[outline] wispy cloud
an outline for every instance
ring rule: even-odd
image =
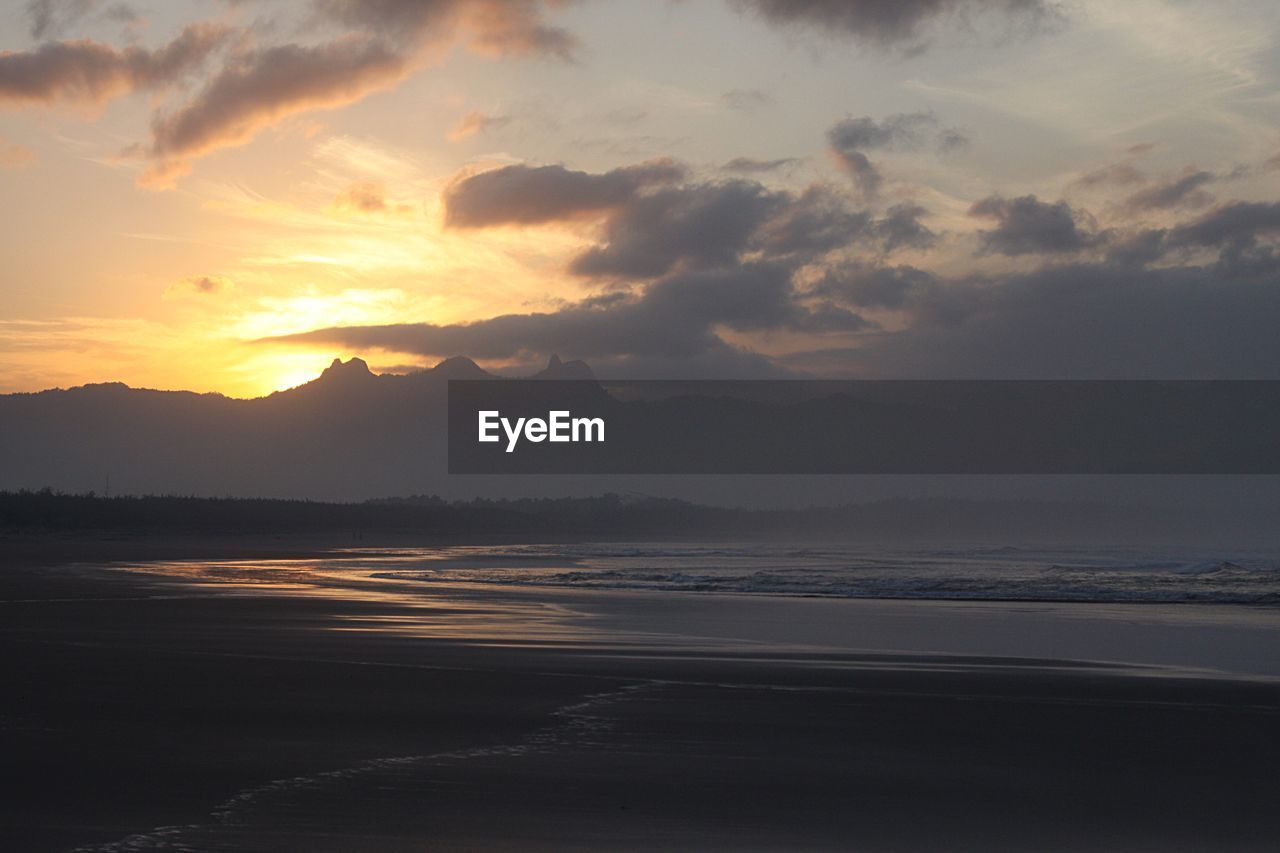
[[[11,170],[19,170],[27,168],[39,162],[39,156],[34,150],[27,146],[9,141],[3,137],[0,137],[0,168]]]
[[[480,111],[472,111],[463,116],[450,132],[447,137],[454,142],[489,131],[500,129],[509,125],[513,120],[510,116],[486,114]]]
[[[214,22],[203,22],[187,26],[176,39],[161,47],[153,49],[134,46],[119,49],[93,40],[47,42],[31,50],[0,52],[0,104],[51,104],[63,101],[99,103],[130,92],[163,88],[174,85],[196,72],[217,49],[225,44],[232,32],[228,27]]]

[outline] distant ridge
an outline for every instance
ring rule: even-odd
[[[169,533],[263,534],[312,533],[348,540],[358,533],[399,533],[423,542],[460,537],[490,542],[501,536],[534,537],[539,541],[576,538],[667,541],[711,535],[744,539],[907,541],[983,542],[988,553],[1017,553],[1008,543],[1083,541],[1149,541],[1164,544],[1191,536],[1207,521],[1191,509],[1176,513],[1142,506],[1081,502],[918,500],[893,500],[800,509],[749,510],[710,506],[669,498],[607,494],[581,498],[447,501],[431,494],[352,503],[159,496],[125,497],[61,494],[48,490],[17,492],[0,490],[0,530],[33,534],[80,531],[141,536]],[[1257,574],[1225,560],[1210,565],[1201,577],[1236,573],[1248,578]],[[1220,516],[1210,525],[1229,530],[1233,521]]]
[[[109,479],[112,492],[346,500],[440,490],[447,475],[445,443],[448,380],[499,379],[466,356],[453,356],[427,369],[404,374],[375,374],[363,358],[334,359],[318,377],[299,386],[248,400],[213,394],[135,389],[117,381],[31,393],[0,395],[0,489],[38,489],[48,487],[67,492],[103,491]],[[532,379],[595,379],[588,364],[553,357]]]
[[[360,380],[373,375],[365,361],[357,356],[343,363],[340,358],[335,358],[329,367],[324,370],[319,379],[323,380],[338,381]]]
[[[562,361],[558,355],[554,354],[550,357],[547,367],[530,377],[536,379],[565,380],[595,380],[596,378],[590,367],[583,360],[575,360],[567,362]]]
[[[471,359],[464,356],[453,356],[442,361],[426,372],[438,378],[451,379],[489,379],[498,377],[482,368]]]
[[[354,357],[345,362],[337,358],[315,379],[298,387],[341,384],[354,385],[380,379],[395,380],[399,379],[434,380],[478,380],[503,378],[482,368],[473,360],[465,356],[452,356],[441,361],[433,367],[405,374],[374,374],[363,359]],[[587,363],[581,360],[563,361],[558,355],[552,354],[546,367],[525,378],[563,380],[596,380],[595,374]],[[286,394],[296,389],[287,389],[276,394]],[[129,387],[119,383],[112,383],[122,389]]]

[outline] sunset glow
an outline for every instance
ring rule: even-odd
[[[1142,327],[1102,282],[1144,267],[1149,277],[1211,268],[1230,241],[1191,238],[1255,204],[1260,215],[1279,191],[1274,5],[1082,2],[1035,12],[981,13],[953,32],[950,19],[906,18],[882,32],[851,18],[831,32],[763,3],[673,3],[656,20],[623,3],[526,4],[506,18],[481,1],[399,6],[390,26],[368,10],[320,17],[295,36],[257,6],[177,3],[126,19],[80,3],[36,26],[24,3],[11,5],[0,51],[0,186],[13,216],[0,241],[5,280],[0,296],[0,392],[105,381],[252,396],[302,383],[338,356],[361,355],[384,369],[414,369],[460,353],[496,369],[529,370],[554,352],[628,375],[1002,375],[1109,375],[1083,348],[1049,364],[1021,364],[1002,343],[1069,309],[1090,330]],[[1160,339],[1193,333],[1198,308],[1179,302],[1163,311],[1171,326],[1134,349],[1156,353],[1129,373],[1185,376],[1191,363],[1159,356]],[[1058,306],[1015,299],[1013,275],[1050,290],[1055,269],[1097,282],[1097,300]],[[100,77],[69,78],[43,69],[52,48],[101,56]],[[731,308],[718,287],[772,289],[767,304]],[[1246,322],[1265,313],[1246,287],[1228,310]],[[1198,357],[1195,370],[1239,375],[1238,365]],[[1267,242],[1275,229],[1251,225],[1240,239]],[[149,70],[168,49],[168,77]],[[1151,278],[1158,299],[1178,298]]]
[[[1280,442],[1280,0],[0,0],[0,750],[10,784],[0,795],[0,852],[547,850],[1262,850],[1280,837]]]

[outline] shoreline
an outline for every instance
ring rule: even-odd
[[[518,535],[488,537],[476,534],[430,537],[407,533],[403,537],[379,535],[366,540],[322,534],[168,534],[59,532],[55,533],[0,533],[0,572],[57,566],[199,561],[341,559],[358,550],[363,557],[387,557],[406,549],[469,547],[551,546],[583,544],[706,544],[700,539],[595,539],[589,536],[535,538]],[[824,593],[811,591],[707,589],[680,587],[636,587],[605,583],[585,585],[490,581],[496,587],[560,590],[581,589],[624,592],[644,590],[685,595],[727,595],[773,599],[958,602],[971,603],[1118,605],[1146,606],[1239,607],[1280,613],[1280,596],[1266,596],[1261,600],[1174,599],[1107,597],[976,595],[908,595],[888,593]],[[445,559],[433,565],[443,568],[468,566],[473,561]],[[538,558],[520,557],[518,563],[533,562]]]
[[[990,621],[1002,603],[761,598],[396,584],[343,577],[327,588],[321,576],[278,587],[110,570],[63,572],[32,566],[0,573],[0,675],[11,688],[0,701],[0,738],[12,765],[0,815],[0,846],[31,851],[149,849],[328,851],[462,849],[802,849],[858,846],[865,849],[1267,848],[1277,833],[1280,684],[1273,680],[1030,654],[1046,624],[1045,607],[1022,607],[1014,622]],[[855,649],[856,629],[891,642],[958,614],[938,636],[961,646],[978,626],[1027,653],[1021,656]],[[808,642],[839,631],[846,646]]]

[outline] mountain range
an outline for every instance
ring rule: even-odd
[[[453,357],[432,368],[408,374],[374,374],[362,359],[336,360],[313,381],[260,398],[237,399],[215,394],[137,389],[114,382],[0,396],[0,491],[37,490],[82,494],[271,498],[348,503],[399,496],[432,495],[451,500],[478,498],[586,498],[608,492],[657,495],[722,506],[801,508],[893,499],[947,499],[914,507],[893,503],[861,527],[881,528],[900,515],[903,530],[929,529],[942,533],[993,529],[993,523],[963,521],[979,511],[1015,528],[1070,529],[1076,534],[1145,530],[1153,538],[1207,531],[1214,535],[1275,534],[1280,477],[966,477],[603,475],[460,476],[447,474],[448,381],[499,379],[466,357]],[[554,358],[530,379],[595,379],[587,363]],[[1066,525],[1062,501],[1082,505],[1075,522]],[[842,528],[847,518],[829,518],[832,528]],[[1017,513],[1019,502],[1038,503]]]
[[[429,369],[407,374],[373,374],[362,359],[336,360],[314,381],[260,398],[236,399],[214,394],[132,388],[120,382],[0,396],[0,489],[51,489],[70,492],[295,498],[345,500],[438,491],[446,474],[445,432],[448,379],[498,379],[466,357],[453,357]],[[593,379],[592,370],[582,361],[562,361],[555,356],[533,379]]]

